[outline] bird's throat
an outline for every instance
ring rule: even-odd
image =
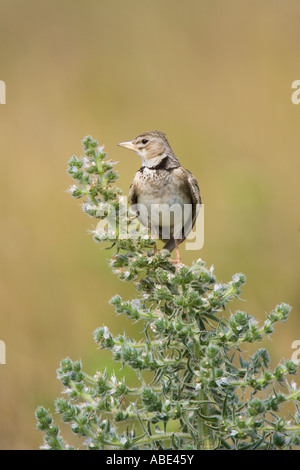
[[[161,165],[163,161],[167,158],[164,154],[160,154],[162,155],[159,155],[150,159],[144,158],[146,157],[141,156],[142,164],[143,167],[151,168],[155,168]]]

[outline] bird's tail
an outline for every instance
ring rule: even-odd
[[[169,250],[171,252],[172,252],[176,245],[175,246],[175,242],[174,238],[170,238],[164,246],[163,248]]]

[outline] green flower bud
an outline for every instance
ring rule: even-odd
[[[286,440],[285,436],[281,433],[277,432],[275,432],[273,436],[273,445],[274,443],[275,447],[280,448],[284,447]]]
[[[291,374],[297,374],[298,364],[292,360],[286,360],[284,364],[286,368],[288,373]]]
[[[112,349],[115,343],[113,338],[107,327],[103,327],[101,328],[97,328],[94,333],[94,339],[97,344],[101,347],[108,349]]]
[[[266,408],[265,405],[262,400],[261,400],[257,398],[255,399],[254,399],[248,403],[248,407],[249,415],[251,416],[255,416],[260,414],[264,412]]]

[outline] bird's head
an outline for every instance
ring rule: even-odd
[[[118,145],[123,147],[134,151],[141,157],[143,165],[151,168],[152,167],[158,165],[163,158],[171,151],[172,152],[169,144],[165,134],[161,132],[157,131],[150,131],[139,135],[134,139],[130,141],[121,142]]]

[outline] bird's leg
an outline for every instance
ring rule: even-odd
[[[177,258],[176,259],[177,266],[179,266],[180,263],[181,265],[181,258],[179,250],[179,246],[177,245],[179,245],[178,240],[175,239],[176,255]]]
[[[176,273],[178,269],[180,264],[181,264],[181,258],[179,250],[179,244],[178,240],[175,239],[174,241],[175,241],[176,256],[176,260],[169,259],[171,260],[169,261],[177,265],[176,268]]]

